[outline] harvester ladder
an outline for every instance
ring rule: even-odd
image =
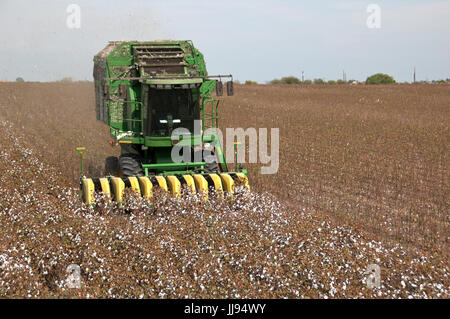
[[[203,100],[201,111],[202,111],[202,125],[203,131],[204,131],[209,128],[218,128],[218,108],[220,101],[221,100],[216,100],[212,98],[208,98]]]
[[[211,128],[218,129],[218,107],[221,100],[210,97],[203,99],[202,104],[201,110],[202,114],[202,129],[204,134],[207,129]],[[219,165],[222,172],[228,172],[228,166],[226,162],[225,154],[223,152],[223,148],[219,139],[218,141],[218,152],[216,155],[218,161],[218,165]]]

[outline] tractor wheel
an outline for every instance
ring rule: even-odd
[[[214,154],[203,156],[203,150],[199,150],[201,151],[194,151],[192,161],[195,161],[196,156],[206,163],[204,171],[207,173],[216,173],[219,171],[218,164],[216,158]]]
[[[142,165],[141,166],[142,161],[141,157],[137,155],[133,154],[124,154],[119,157],[119,166],[121,170],[122,176],[123,177],[140,176],[144,176]]]
[[[119,176],[119,162],[118,158],[114,156],[109,156],[111,157],[107,157],[105,161],[105,175]]]

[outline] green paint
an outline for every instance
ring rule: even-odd
[[[175,128],[175,119],[188,111],[195,115],[181,119],[185,124],[194,119],[202,120],[203,133],[207,128],[218,128],[218,110],[219,100],[212,96],[216,86],[216,80],[209,78],[203,54],[196,49],[191,41],[172,41],[150,42],[124,41],[120,42],[110,42],[107,47],[94,57],[94,72],[97,119],[109,125],[111,135],[127,143],[121,145],[133,145],[142,156],[145,174],[193,173],[193,169],[202,169],[206,163],[173,163],[170,154],[173,144],[170,135],[171,130]],[[194,146],[200,141],[204,143],[216,142],[217,158],[222,172],[228,172],[222,145],[211,136],[193,136],[189,139],[183,138],[176,142],[181,146]],[[184,112],[180,112],[180,106],[186,105]]]

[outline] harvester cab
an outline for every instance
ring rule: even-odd
[[[174,196],[179,196],[183,184],[194,193],[201,192],[206,199],[210,188],[214,188],[218,192],[233,193],[237,182],[249,188],[247,172],[236,163],[234,172],[229,171],[220,140],[214,130],[218,128],[218,108],[223,91],[222,79],[228,79],[226,86],[227,95],[234,95],[232,75],[208,76],[203,55],[193,45],[192,41],[156,41],[150,42],[121,41],[111,42],[94,57],[94,76],[97,120],[102,121],[109,126],[113,144],[121,146],[121,157],[108,157],[105,162],[106,176],[101,178],[87,178],[82,175],[80,182],[83,200],[87,205],[95,204],[95,193],[100,192],[120,203],[123,199],[124,188],[129,187],[146,198],[151,198],[154,186],[170,192]],[[174,146],[179,156],[182,160],[174,159]],[[212,96],[215,89],[216,97]]]

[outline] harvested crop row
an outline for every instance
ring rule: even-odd
[[[0,297],[79,297],[196,298],[219,297],[225,298],[384,297],[448,297],[449,273],[446,261],[426,256],[412,259],[401,246],[387,248],[378,242],[372,241],[348,227],[336,227],[327,219],[312,214],[305,209],[289,209],[265,195],[241,193],[231,202],[213,199],[204,204],[199,197],[186,194],[189,200],[181,201],[158,193],[156,202],[149,203],[129,195],[124,208],[108,206],[99,197],[98,209],[94,211],[80,204],[76,188],[63,187],[64,177],[56,170],[41,162],[36,156],[36,152],[12,124],[2,119],[0,126],[0,142],[3,147],[0,153],[0,232]],[[381,267],[382,287],[370,290],[366,285],[366,270],[369,264],[377,264]],[[81,289],[66,287],[67,268],[72,263],[81,267]]]

